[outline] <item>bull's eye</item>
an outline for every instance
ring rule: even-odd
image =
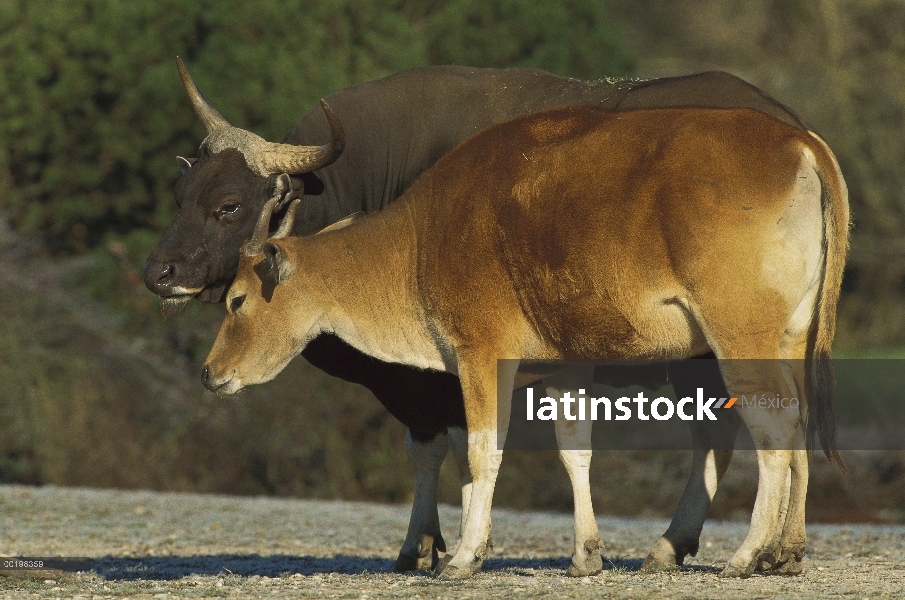
[[[232,299],[230,303],[230,308],[231,312],[235,314],[236,311],[241,307],[245,300],[246,295],[242,294],[244,295],[237,296]]]
[[[221,206],[217,211],[217,217],[219,218],[233,216],[237,214],[241,206],[239,203],[234,202],[230,202]]]

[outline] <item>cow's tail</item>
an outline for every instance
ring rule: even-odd
[[[836,421],[833,403],[834,374],[831,347],[835,331],[837,305],[848,246],[849,230],[849,216],[848,191],[835,157],[825,142],[816,133],[810,132],[815,143],[809,145],[815,156],[822,190],[821,196],[824,231],[823,249],[825,258],[823,276],[814,320],[808,342],[809,350],[806,360],[806,383],[811,389],[808,393],[807,446],[809,452],[813,449],[815,433],[828,459],[846,470],[836,447]],[[817,369],[814,379],[812,369]]]

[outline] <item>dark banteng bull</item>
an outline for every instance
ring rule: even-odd
[[[468,462],[474,481],[461,537],[451,560],[441,563],[441,578],[467,578],[482,566],[489,527],[491,500],[510,414],[507,405],[498,410],[497,386],[513,389],[518,360],[497,364],[499,356],[522,360],[687,358],[712,349],[718,359],[769,359],[752,361],[725,360],[719,365],[729,393],[739,398],[771,390],[802,401],[791,409],[742,405],[736,408],[755,444],[760,471],[749,535],[724,568],[722,576],[749,577],[759,564],[801,560],[805,547],[804,509],[808,478],[807,431],[816,431],[827,454],[835,456],[833,420],[809,420],[809,405],[832,415],[830,349],[847,244],[848,206],[844,181],[830,149],[816,136],[751,110],[667,109],[615,113],[586,107],[564,107],[526,116],[483,130],[443,158],[387,209],[338,229],[310,237],[285,237],[288,226],[266,241],[274,198],[266,206],[227,296],[227,314],[204,368],[207,387],[227,393],[272,379],[321,332],[332,332],[355,348],[384,361],[457,374],[462,386],[468,433]],[[817,358],[817,392],[812,393],[809,364]],[[597,541],[596,523],[590,522],[582,540]]]
[[[219,302],[236,273],[239,246],[250,237],[256,219],[268,198],[278,197],[276,212],[281,213],[293,198],[305,194],[292,234],[309,234],[356,212],[373,212],[393,202],[424,171],[461,141],[491,124],[538,109],[563,104],[582,104],[617,110],[667,106],[744,107],[756,109],[797,128],[805,129],[795,114],[744,81],[722,72],[648,81],[604,81],[589,83],[530,69],[474,69],[455,67],[432,67],[417,69],[341,90],[327,97],[330,106],[342,120],[343,128],[319,107],[310,110],[282,142],[289,145],[309,145],[297,153],[283,145],[269,145],[232,127],[203,99],[180,61],[179,69],[194,108],[210,133],[195,162],[180,159],[184,174],[175,188],[179,212],[148,259],[144,280],[151,291],[174,302],[194,298]],[[309,362],[331,374],[366,386],[410,431],[406,443],[417,467],[415,501],[408,533],[396,569],[430,568],[438,547],[443,548],[436,508],[437,474],[451,441],[461,469],[465,464],[462,436],[465,419],[458,379],[451,374],[431,372],[379,361],[348,346],[330,333],[313,340],[302,353]],[[644,564],[646,569],[676,568],[688,553],[694,554],[715,483],[724,474],[732,453],[712,452],[706,438],[698,436],[689,483],[671,526]],[[270,156],[284,152],[295,161],[292,166],[281,167],[253,157],[256,147]],[[463,501],[467,502],[469,475],[463,470]],[[716,437],[734,438],[736,430],[730,426]],[[345,151],[337,158],[345,132]],[[723,385],[717,372],[713,388]]]

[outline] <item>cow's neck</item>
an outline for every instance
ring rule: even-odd
[[[444,370],[444,364],[436,344],[425,324],[424,312],[417,293],[416,271],[417,262],[414,224],[406,202],[400,202],[377,214],[341,230],[306,238],[305,264],[313,265],[307,276],[323,307],[317,328],[321,333],[332,333],[360,351],[382,361],[406,364],[424,369]]]

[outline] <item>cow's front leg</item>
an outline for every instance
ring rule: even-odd
[[[512,385],[518,365],[517,361],[501,361],[498,375],[496,360],[487,360],[486,355],[470,361],[459,356],[459,374],[463,390],[468,430],[468,463],[473,480],[467,513],[455,554],[450,560],[441,563],[444,567],[437,577],[447,580],[468,578],[480,569],[486,554],[486,545],[490,532],[490,513],[495,483],[503,453],[502,449],[508,427]],[[502,401],[498,415],[497,410],[497,385],[508,392],[499,396]]]
[[[394,567],[394,572],[402,572],[433,569],[436,565],[439,551],[446,552],[446,546],[440,531],[439,519],[437,507],[437,493],[440,469],[448,450],[448,438],[446,433],[441,433],[431,436],[409,430],[406,437],[406,444],[409,454],[415,465],[415,486],[412,510],[407,535]]]

